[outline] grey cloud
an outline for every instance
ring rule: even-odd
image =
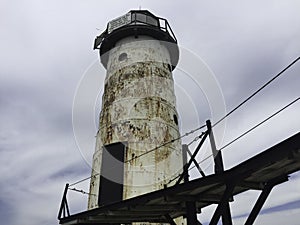
[[[77,148],[72,132],[72,104],[77,85],[83,73],[98,55],[92,48],[94,37],[105,29],[107,21],[140,6],[168,19],[179,41],[180,45],[191,50],[206,62],[214,72],[222,88],[227,108],[231,109],[258,87],[299,55],[300,19],[298,11],[300,6],[298,1],[252,1],[247,3],[236,1],[221,3],[198,1],[162,1],[158,3],[153,1],[90,1],[42,2],[32,0],[16,4],[6,1],[1,2],[0,25],[1,29],[0,46],[0,121],[1,125],[0,138],[1,189],[0,200],[0,217],[7,225],[24,224],[52,224],[57,222],[56,216],[64,184],[89,176],[90,170]],[[229,118],[224,142],[228,141],[291,100],[299,95],[299,64],[284,76]],[[299,131],[299,103],[284,114],[240,142],[224,153],[226,166],[230,167],[237,163]],[[276,200],[271,200],[270,216],[256,224],[275,223],[280,216],[287,215],[287,208],[294,202],[298,203],[300,197],[291,186],[299,184],[299,173],[278,192]],[[197,109],[201,114],[199,119],[200,123],[210,116],[208,105],[202,93],[186,90],[196,104]],[[182,118],[182,131],[188,131],[195,126],[194,114],[189,111],[193,106],[178,102],[183,114],[191,117]],[[86,199],[73,195],[74,210],[84,210],[86,206]],[[248,201],[243,201],[238,212],[243,213],[244,206]],[[81,187],[87,191],[89,185],[85,183]],[[186,96],[179,96],[180,101],[187,100]],[[283,213],[273,213],[274,207]],[[288,197],[282,196],[286,191],[290,193]],[[179,78],[180,72],[175,72],[174,76]],[[249,142],[254,144],[249,148]]]

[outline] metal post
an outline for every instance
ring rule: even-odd
[[[217,207],[209,225],[217,225],[218,222],[221,216],[223,217],[224,213],[224,207],[225,209],[227,204],[228,205],[229,198],[230,198],[234,189],[234,185],[232,184],[228,185],[227,184],[225,191],[219,204]],[[230,220],[228,224],[232,224],[231,217]],[[223,223],[227,221],[224,221],[223,219]],[[227,215],[228,217],[230,216],[228,215]]]
[[[186,213],[187,225],[195,225],[200,224],[198,220],[197,219],[197,213],[196,209],[195,202],[192,202],[188,201],[190,202],[185,202],[186,206]],[[187,152],[189,151],[188,147],[189,146],[185,144],[181,147],[183,147],[183,162],[186,167],[187,164]],[[186,170],[184,166],[184,172],[183,170],[184,176],[184,181],[185,183],[189,181],[188,167]]]
[[[214,167],[215,173],[216,174],[221,174],[224,172],[224,168],[222,156],[221,151],[218,151],[216,147],[215,141],[212,129],[211,121],[209,120],[206,121],[206,122],[210,140],[212,151],[214,157],[215,169]],[[222,216],[222,219],[223,225],[232,225],[232,220],[229,203],[229,198],[225,201],[227,202],[221,203],[224,205],[221,208],[220,212]],[[233,193],[229,193],[230,195]],[[219,206],[221,204],[220,202]]]
[[[222,211],[222,219],[223,225],[231,225],[233,224],[232,221],[231,213],[230,208],[228,201],[227,202],[224,207]]]
[[[211,146],[214,159],[215,167],[215,173],[218,174],[223,173],[224,169],[223,161],[222,157],[221,152],[217,150],[214,137],[210,120],[207,120],[206,123],[208,130]]]
[[[197,219],[197,214],[195,202],[186,202],[187,214],[186,213],[187,221],[187,225],[195,225],[199,224],[199,223]]]
[[[184,144],[183,146],[182,144],[182,149],[183,165],[185,166],[187,164],[187,159],[188,145]],[[185,183],[189,181],[189,177],[188,170],[185,170],[185,167],[184,168],[183,166],[184,180]]]
[[[61,203],[58,216],[59,221],[62,217],[62,213],[65,218],[66,215],[66,209],[67,211],[67,215],[69,216],[70,214],[68,205],[67,201],[67,197],[66,197],[69,186],[68,182],[65,186],[65,187]]]

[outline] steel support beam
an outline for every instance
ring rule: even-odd
[[[231,196],[234,189],[234,185],[232,184],[228,185],[227,185],[226,189],[219,204],[216,209],[214,214],[209,224],[210,225],[217,225],[218,222],[220,218],[224,214],[224,209],[226,209],[226,205],[229,204],[228,202]],[[229,223],[229,224],[232,224],[232,222],[230,223],[231,219],[231,217]],[[225,221],[226,223],[226,218]],[[223,222],[224,224],[224,221]]]
[[[232,221],[231,213],[229,203],[228,201],[225,205],[223,210],[222,211],[222,219],[223,225],[231,225],[233,224]]]
[[[198,225],[199,223],[197,219],[197,214],[195,202],[186,202],[187,213],[186,215],[187,221],[187,225]]]
[[[215,167],[214,169],[216,174],[221,174],[224,172],[224,168],[222,156],[221,151],[218,151],[216,147],[215,141],[210,120],[207,120],[206,123],[209,135],[212,151],[214,159]],[[229,197],[228,198],[221,209],[222,219],[223,225],[232,225],[232,220],[229,203],[229,198],[231,197],[233,189],[232,190]]]
[[[275,186],[281,183],[288,181],[288,177],[282,177],[282,178],[272,181],[268,182],[263,189],[252,210],[247,219],[245,223],[245,225],[252,225],[257,217],[266,200],[271,192],[274,186]]]
[[[261,209],[270,193],[273,187],[274,186],[268,185],[266,185],[266,186],[262,191],[259,197],[252,210],[245,223],[245,225],[252,225],[257,217]]]

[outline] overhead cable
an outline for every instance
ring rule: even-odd
[[[298,57],[286,67],[276,75],[257,90],[247,98],[229,112],[215,123],[212,127],[213,127],[220,123],[221,122],[239,108],[243,105],[263,89],[267,86],[291,67],[300,59],[300,57]],[[135,156],[130,159],[125,161],[124,163],[127,163],[133,160],[143,156],[165,146],[185,137],[203,128],[207,126],[206,125],[202,125],[202,126],[190,131],[179,137],[166,142],[161,145],[154,148],[139,155]],[[256,128],[286,108],[294,103],[300,99],[298,98],[292,102],[263,121],[250,129],[243,134],[236,138],[232,141],[221,148],[218,150],[221,150],[225,148],[242,137]],[[87,180],[93,177],[93,176],[97,176],[100,174],[98,173],[96,174],[88,177],[78,181],[70,185],[71,186],[72,186]],[[207,160],[211,155],[200,162],[199,163],[199,164]],[[196,141],[195,138],[192,142]],[[194,165],[191,169],[195,167]]]
[[[270,119],[284,110],[293,104],[297,102],[300,98],[299,96],[298,98],[297,98],[285,106],[268,117],[259,123],[248,130],[231,141],[219,149],[219,150],[223,150],[224,149],[233,143],[241,138],[255,129]]]
[[[297,59],[296,59],[292,62],[276,75],[267,82],[252,94],[238,105],[229,112],[215,123],[213,126],[213,127],[220,123],[222,121],[230,115],[244,104],[257,94],[263,89],[267,86],[277,78],[282,75],[282,74],[296,63],[300,58],[299,56]]]
[[[91,176],[85,178],[75,182],[69,185],[69,187],[70,187],[83,182],[92,178],[93,177],[95,177],[99,175],[99,173],[95,174]]]
[[[145,155],[154,151],[158,149],[174,142],[178,140],[182,139],[182,138],[194,133],[195,132],[205,127],[207,125],[203,125],[195,129],[190,131],[179,137],[171,140],[162,144],[162,145],[156,147],[139,155],[135,156],[128,160],[123,163],[127,163],[129,162]]]
[[[238,140],[252,131],[258,127],[272,118],[289,107],[295,103],[300,100],[300,97],[299,97],[294,100],[277,111],[259,123],[249,129],[245,132],[240,135],[219,149],[219,151],[223,150]],[[197,163],[200,164],[204,162],[209,159],[209,158],[213,156],[213,154],[211,154],[202,160]],[[194,166],[192,166],[189,170],[189,171],[196,167]],[[178,177],[180,176],[177,176],[174,180]]]
[[[95,196],[97,195],[86,192],[85,191],[74,188],[67,188],[70,190],[84,194],[89,195],[95,195]]]
[[[162,147],[172,143],[183,138],[184,137],[188,136],[199,130],[200,130],[207,126],[205,124],[195,129],[191,130],[183,135],[182,135],[179,137],[171,140],[162,144],[161,145],[154,148],[141,154],[131,158],[125,161],[124,163],[128,163],[133,160],[137,158],[141,157],[158,149]],[[80,180],[69,185],[69,186],[73,186],[80,183],[90,179],[94,176],[96,177],[97,176],[101,174],[99,173],[93,175]]]

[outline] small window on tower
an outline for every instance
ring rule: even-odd
[[[125,53],[121,53],[119,56],[118,60],[121,61],[123,61],[127,59],[127,54]]]
[[[176,125],[178,125],[178,119],[176,115],[174,113],[173,118],[173,119]]]

